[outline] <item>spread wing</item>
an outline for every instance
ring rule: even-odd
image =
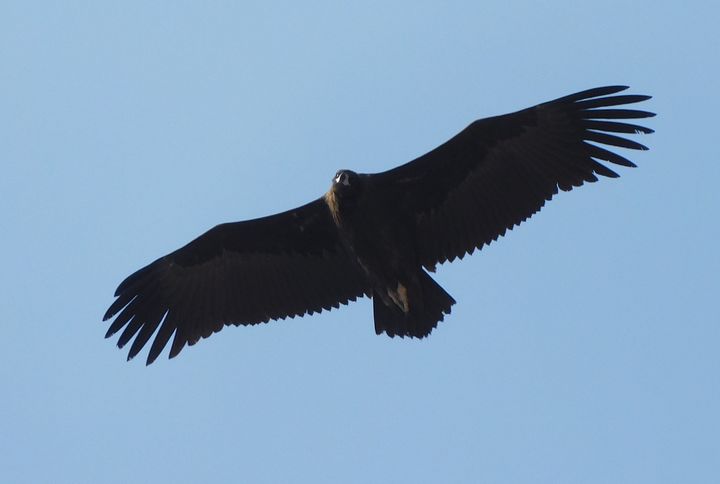
[[[127,359],[134,357],[158,330],[147,357],[147,364],[152,363],[174,335],[169,357],[175,357],[187,343],[191,345],[230,324],[247,325],[327,310],[356,299],[367,292],[367,282],[338,240],[329,209],[322,198],[294,210],[263,218],[217,226],[183,247],[157,260],[126,278],[115,291],[116,299],[103,318],[107,320],[118,314],[107,332],[107,338],[125,327],[117,343],[121,348],[135,337]]]
[[[617,107],[646,100],[650,96],[632,95],[613,95],[628,88],[624,86],[608,86],[584,91],[514,113],[475,121],[453,138],[432,151],[406,164],[385,172],[372,175],[374,182],[399,196],[398,204],[408,213],[414,214],[418,256],[424,266],[431,269],[436,264],[462,257],[505,234],[507,230],[529,218],[560,190],[568,191],[585,183],[597,181],[597,176],[614,177],[619,176],[601,162],[633,167],[633,162],[599,145],[644,150],[645,146],[616,134],[653,133],[651,129],[625,122],[629,119],[652,117],[654,113]]]

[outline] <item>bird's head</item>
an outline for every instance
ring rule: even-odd
[[[356,173],[350,170],[338,170],[333,178],[332,189],[337,195],[344,196],[356,194],[361,187],[361,183],[360,176]]]

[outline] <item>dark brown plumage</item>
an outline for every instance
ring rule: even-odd
[[[600,145],[646,150],[645,146],[615,134],[649,133],[653,130],[624,121],[655,116],[651,112],[615,107],[645,101],[650,96],[614,95],[627,87],[611,86],[584,91],[514,113],[475,121],[445,144],[406,164],[378,174],[358,174],[346,169],[338,172],[328,193],[307,205],[265,218],[219,225],[185,246],[157,260],[125,279],[114,293],[117,298],[103,317],[105,321],[116,315],[105,337],[124,329],[117,343],[120,348],[133,339],[128,358],[134,357],[155,334],[146,363],[151,364],[172,338],[169,357],[230,324],[248,325],[328,310],[366,295],[373,298],[375,329],[378,334],[420,337],[428,335],[456,301],[428,275],[437,264],[463,257],[497,238],[538,211],[555,193],[598,180],[596,176],[617,177],[603,162],[632,167],[634,163]]]

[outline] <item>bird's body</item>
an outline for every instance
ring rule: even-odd
[[[428,275],[439,264],[459,258],[490,243],[535,213],[560,190],[566,191],[602,176],[619,176],[600,162],[634,166],[631,161],[599,145],[646,150],[643,145],[614,134],[652,133],[650,129],[625,122],[655,115],[645,111],[614,107],[646,100],[649,96],[613,95],[627,87],[610,86],[577,93],[510,114],[475,121],[448,142],[410,162],[382,173],[362,174],[340,169],[325,195],[301,207],[264,218],[219,225],[183,247],[149,264],[121,282],[104,320],[115,316],[106,337],[124,328],[117,345],[121,347],[134,338],[128,358],[135,356],[155,334],[147,362],[152,363],[173,337],[169,357],[228,325],[248,325],[332,309],[366,295],[372,297],[376,333],[424,338],[449,312],[455,300]]]
[[[375,328],[378,334],[385,332],[390,335],[425,337],[456,301],[443,290],[433,283],[417,259],[412,220],[397,204],[401,202],[396,191],[374,186],[372,176],[359,175],[349,170],[341,170],[336,175],[330,189],[324,197],[338,231],[338,236],[351,258],[355,259],[369,283],[374,301]],[[387,210],[397,206],[400,210]]]

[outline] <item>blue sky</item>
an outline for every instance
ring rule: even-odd
[[[720,171],[715,143],[718,109],[718,6],[713,2],[549,2],[8,2],[0,4],[0,175],[3,269],[0,273],[0,322],[4,335],[0,357],[0,482],[147,482],[399,482],[618,483],[713,482],[720,462],[720,318],[718,314]],[[642,139],[652,150],[631,155],[640,167],[556,198],[538,216],[469,259],[440,267],[436,278],[458,301],[451,316],[425,341],[408,341],[375,336],[369,299],[323,315],[248,328],[229,328],[169,361],[164,356],[147,368],[143,356],[127,364],[100,320],[118,283],[129,273],[185,243],[217,223],[259,217],[296,206],[323,194],[338,167],[373,173],[403,163],[441,143],[476,118],[513,111],[586,88],[620,83],[656,97],[644,106],[659,115],[646,123],[658,132]]]

